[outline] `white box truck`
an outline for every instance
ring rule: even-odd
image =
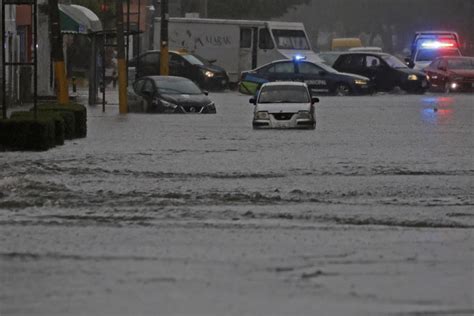
[[[303,23],[293,22],[261,21],[189,18],[169,18],[169,48],[173,50],[183,49],[201,56],[209,60],[215,60],[215,64],[227,69],[230,82],[238,83],[241,71],[252,69],[278,59],[292,58],[297,55],[305,56],[307,60],[323,62],[311,48]],[[161,21],[158,17],[154,22],[155,30],[154,49],[160,50],[160,37]]]

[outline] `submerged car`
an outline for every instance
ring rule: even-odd
[[[308,87],[305,83],[295,82],[273,82],[263,84],[256,97],[252,97],[249,102],[254,105],[253,129],[260,129],[276,128],[285,129],[290,128],[299,129],[315,129],[316,123],[314,104],[320,101],[315,97],[311,97]]]
[[[361,75],[370,78],[375,85],[376,91],[389,91],[397,87],[409,93],[424,93],[429,87],[429,83],[426,75],[422,72],[411,69],[399,59],[389,54],[377,52],[349,52],[340,55],[333,66],[336,70]]]
[[[194,113],[209,114],[216,113],[216,108],[214,102],[209,99],[207,91],[203,91],[193,82],[187,78],[168,76],[148,76],[137,79],[128,91],[128,100],[129,112],[162,113]]]
[[[446,93],[453,92],[474,92],[474,57],[440,57],[433,61],[425,70],[425,72],[428,76],[433,89],[436,90],[440,90]]]
[[[373,90],[369,79],[365,77],[357,75],[339,72],[325,64],[307,61],[302,57],[291,60],[287,59],[275,61],[250,71],[242,72],[239,87],[240,92],[246,94],[255,94],[261,85],[266,82],[285,81],[296,81],[305,82],[308,86],[312,94],[330,94],[342,96],[352,94],[368,94]]]
[[[198,84],[202,89],[217,90],[221,90],[227,88],[229,81],[228,73],[223,68],[213,64],[214,60],[208,60],[198,55],[189,53],[185,51],[169,51],[169,74],[173,76],[178,76],[187,78]],[[159,50],[149,51],[135,58],[129,62],[129,66],[135,68],[137,78],[144,76],[156,76],[160,75],[160,51]]]

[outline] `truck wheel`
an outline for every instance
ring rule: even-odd
[[[343,83],[338,83],[335,88],[334,90],[334,94],[337,96],[346,96],[350,94],[351,93],[351,89],[350,88],[347,84]]]

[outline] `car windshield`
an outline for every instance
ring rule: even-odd
[[[470,70],[474,69],[474,58],[465,58],[461,59],[448,59],[448,68],[451,69],[470,69]]]
[[[275,39],[277,47],[280,49],[305,50],[310,50],[309,45],[307,40],[306,35],[303,30],[272,30],[273,35]]]
[[[156,80],[155,82],[157,87],[160,94],[202,94],[202,92],[192,81],[188,80]]]
[[[431,61],[439,57],[446,56],[460,56],[460,52],[458,50],[454,49],[420,49],[417,54],[416,57],[415,61]]]
[[[408,68],[402,61],[395,57],[390,55],[385,55],[381,57],[389,66],[389,67],[397,69],[406,68]]]
[[[289,86],[281,85],[274,86],[269,86],[263,87],[259,95],[258,103],[309,103],[309,95],[306,87],[302,86],[297,86],[287,85]]]
[[[330,53],[319,53],[318,56],[327,64],[332,66],[337,59],[340,55],[340,53],[332,53],[328,52]]]
[[[202,61],[196,57],[192,55],[188,54],[182,54],[181,56],[185,59],[190,63],[194,65],[200,65],[200,66],[204,65],[203,61]]]

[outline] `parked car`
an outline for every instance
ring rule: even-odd
[[[337,71],[358,74],[369,78],[374,82],[376,91],[389,91],[397,87],[410,93],[424,93],[429,87],[429,83],[427,77],[423,72],[408,68],[406,64],[394,56],[386,53],[374,52],[349,52],[340,55],[333,66]]]
[[[275,61],[250,71],[246,71],[241,74],[241,81],[239,85],[239,92],[246,94],[255,94],[256,92],[263,83],[277,81],[298,81],[305,82],[308,86],[312,94],[321,93],[327,93],[337,95],[362,94],[367,94],[371,92],[371,84],[369,79],[362,76],[351,74],[341,73],[325,64],[312,62],[297,58],[291,60],[287,59]]]
[[[305,83],[297,82],[282,82],[264,83],[256,96],[249,99],[254,106],[253,129],[280,128],[315,129],[316,123],[314,104],[320,101],[315,97],[311,97],[308,87]]]
[[[474,57],[441,57],[434,60],[425,70],[425,72],[428,76],[433,89],[443,91],[447,93],[457,91],[470,92],[474,92]]]
[[[173,76],[179,76],[187,78],[198,84],[202,89],[217,90],[221,90],[227,88],[229,80],[226,70],[221,67],[212,64],[212,60],[210,61],[200,56],[183,51],[169,51],[169,74]],[[129,63],[129,67],[135,67],[136,78],[147,76],[156,76],[160,75],[160,51],[149,51],[133,59]]]
[[[138,79],[133,84],[128,90],[128,104],[130,112],[163,113],[196,113],[207,114],[216,113],[216,108],[214,102],[210,100],[206,91],[202,91],[196,84],[187,78],[170,76],[146,76]]]

